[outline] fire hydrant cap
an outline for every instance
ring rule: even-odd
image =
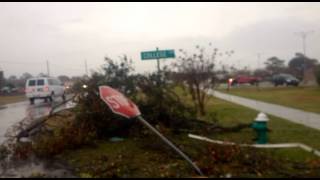
[[[255,121],[260,122],[267,122],[269,119],[265,113],[260,112],[257,116],[255,120]]]

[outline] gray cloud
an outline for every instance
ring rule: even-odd
[[[293,33],[302,30],[316,30],[315,34],[309,36],[308,43],[308,55],[320,59],[319,42],[320,28],[318,24],[320,17],[319,11],[320,7],[318,3],[202,3],[0,3],[0,66],[5,72],[6,76],[13,74],[21,75],[25,70],[35,74],[46,71],[45,61],[49,59],[51,66],[51,72],[55,75],[65,74],[70,75],[80,75],[84,73],[84,60],[87,59],[89,67],[93,69],[98,68],[103,62],[103,57],[107,55],[113,57],[117,57],[122,54],[127,54],[134,59],[137,72],[149,72],[155,70],[156,65],[155,61],[140,61],[140,51],[156,49],[156,47],[174,49],[182,48],[192,50],[196,44],[206,45],[210,42],[222,50],[235,50],[236,54],[231,59],[222,59],[224,63],[255,67],[258,63],[256,53],[261,52],[264,58],[275,55],[288,60],[296,52],[301,50],[301,40]],[[168,63],[174,60],[168,60],[164,63]]]

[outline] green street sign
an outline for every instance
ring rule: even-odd
[[[141,52],[141,59],[143,60],[158,59],[171,58],[175,58],[175,54],[174,50],[159,50],[155,51],[149,51]]]

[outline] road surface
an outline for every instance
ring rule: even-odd
[[[279,105],[272,104],[250,99],[245,98],[227,94],[216,91],[211,90],[207,93],[221,99],[248,107],[252,109],[273,115],[293,122],[304,125],[308,127],[320,130],[320,114],[309,112],[304,111]]]
[[[52,108],[52,106],[56,104],[61,102],[60,98],[56,98],[53,103],[44,103],[43,100],[36,100],[34,105],[29,105],[29,101],[25,101],[17,103],[9,104],[5,105],[4,104],[5,108],[0,110],[0,144],[1,144],[5,141],[6,137],[5,136],[7,132],[10,128],[11,127],[16,124],[23,120],[31,121],[40,117],[42,117],[48,115]],[[67,107],[66,105],[62,106],[57,110],[59,110],[63,109]],[[67,98],[71,98],[70,94]]]

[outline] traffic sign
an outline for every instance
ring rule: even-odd
[[[144,125],[152,131],[158,136],[168,145],[172,148],[181,156],[201,175],[203,175],[203,174],[197,165],[185,154],[177,147],[164,136],[159,132],[142,117],[140,112],[137,106],[130,100],[123,95],[123,94],[116,90],[108,86],[99,86],[99,91],[101,99],[105,102],[114,113],[118,114],[127,118],[136,118]]]
[[[141,115],[140,111],[136,105],[129,99],[124,96],[123,94],[116,90],[108,86],[100,86],[99,89],[101,99],[105,102],[114,113],[118,114],[127,118],[133,118],[138,116]]]
[[[155,51],[149,51],[141,52],[141,59],[143,60],[158,59],[171,58],[175,58],[175,54],[174,50],[159,50]]]

